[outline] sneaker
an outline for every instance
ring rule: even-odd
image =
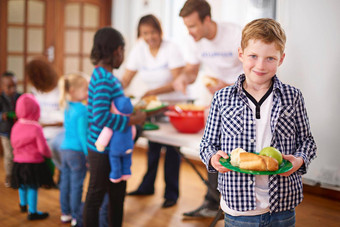
[[[9,188],[11,186],[10,181],[10,176],[6,176],[5,181],[4,183],[5,187]]]
[[[201,206],[195,210],[189,212],[183,213],[184,216],[191,217],[204,217],[211,218],[216,217],[217,214],[219,209],[213,209],[209,208],[204,205]]]
[[[46,212],[38,212],[34,213],[29,213],[27,217],[28,220],[41,220],[46,218],[50,215]]]
[[[73,216],[69,215],[62,214],[60,217],[61,222],[66,223],[67,223],[71,222],[72,218],[72,217]]]
[[[71,223],[71,227],[76,227],[77,225],[77,220],[76,219],[72,219]]]

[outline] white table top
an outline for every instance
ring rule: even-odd
[[[143,132],[142,136],[147,138],[149,140],[155,142],[181,147],[181,149],[182,153],[187,154],[191,156],[195,156],[197,159],[199,155],[199,145],[201,141],[201,139],[203,135],[203,129],[199,132],[194,134],[182,133],[178,132],[170,123],[166,123],[158,122],[156,123],[159,127],[160,128],[157,130],[149,130],[143,131]]]

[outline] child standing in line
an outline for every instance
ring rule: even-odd
[[[284,31],[275,20],[263,18],[248,23],[243,30],[242,35],[241,48],[239,48],[239,58],[243,64],[244,74],[240,75],[235,84],[217,91],[214,95],[204,134],[200,146],[200,157],[207,167],[209,172],[219,172],[218,189],[222,195],[220,205],[225,214],[225,226],[295,226],[295,208],[303,199],[301,174],[305,174],[310,163],[316,156],[316,145],[311,132],[303,97],[300,91],[292,86],[282,83],[275,74],[285,58],[284,50],[286,38]],[[268,146],[276,147],[283,154],[283,158],[290,161],[293,167],[290,171],[276,175],[254,175],[235,172],[223,167],[219,162],[220,157],[227,158],[232,150],[239,147],[249,152],[259,153],[261,149]]]
[[[81,102],[86,101],[87,97],[88,82],[83,75],[71,74],[64,77],[64,88],[62,93],[61,106],[65,106],[64,119],[65,137],[60,147],[61,161],[60,200],[62,214],[60,218],[63,223],[71,222],[71,226],[76,226],[79,222],[78,218],[83,189],[83,183],[86,173],[86,163],[87,147],[86,143],[87,127],[87,107]]]
[[[109,210],[108,215],[109,225],[117,227],[122,225],[126,184],[125,180],[118,183],[114,183],[109,180],[110,169],[111,171],[108,155],[109,147],[106,147],[104,152],[99,152],[96,147],[95,143],[100,133],[105,126],[110,128],[114,131],[120,130],[121,132],[131,125],[143,123],[146,117],[146,113],[138,111],[130,116],[124,116],[110,112],[111,104],[114,99],[123,95],[123,90],[119,81],[112,73],[113,69],[119,68],[123,61],[124,57],[124,40],[120,32],[110,27],[105,27],[98,30],[94,37],[93,47],[91,53],[91,61],[96,66],[91,77],[88,95],[88,116],[89,126],[87,138],[90,179],[83,214],[84,227],[95,227],[99,225],[99,210],[106,192],[109,194]]]
[[[17,100],[21,94],[17,92],[16,87],[16,80],[15,75],[11,72],[4,72],[1,76],[1,85],[0,106],[0,116],[1,114],[0,123],[0,134],[1,142],[4,153],[4,159],[5,175],[6,173],[5,180],[5,186],[10,188],[10,182],[13,163],[13,149],[10,142],[10,133],[16,119],[15,108]]]
[[[11,143],[13,147],[14,163],[12,171],[11,186],[16,189],[19,188],[20,208],[22,212],[26,212],[28,207],[28,214],[27,219],[32,220],[45,219],[50,215],[46,212],[41,212],[37,210],[37,204],[38,188],[42,186],[47,187],[52,187],[54,184],[50,170],[48,166],[45,162],[45,158],[51,158],[51,152],[44,137],[41,125],[37,122],[40,116],[40,108],[38,103],[32,94],[23,94],[18,99],[16,107],[16,113],[18,120],[14,125],[11,132]]]

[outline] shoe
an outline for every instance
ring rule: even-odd
[[[189,212],[183,213],[184,216],[191,217],[205,217],[212,218],[216,216],[218,212],[219,209],[213,209],[206,207],[208,206],[203,205],[201,206],[195,210]]]
[[[163,204],[162,207],[162,208],[166,208],[174,206],[176,203],[176,201],[172,200],[170,200],[166,199]]]
[[[46,218],[50,215],[46,212],[38,212],[34,213],[29,213],[27,217],[28,220],[41,220]]]
[[[27,212],[27,205],[20,205],[19,203],[20,211],[23,213]]]
[[[71,227],[77,227],[77,220],[76,219],[72,219],[71,223]]]
[[[69,215],[62,214],[60,217],[61,222],[66,223],[67,223],[71,222],[72,218],[72,217],[73,216]]]
[[[138,195],[136,196],[141,195],[141,196],[148,195],[152,195],[155,193],[153,192],[149,193],[151,192],[141,192],[137,190],[135,191],[133,191],[129,193],[126,194],[129,195]]]
[[[11,186],[10,181],[11,176],[10,178],[10,176],[6,176],[5,181],[4,183],[5,187],[9,188]]]

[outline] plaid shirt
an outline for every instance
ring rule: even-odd
[[[291,154],[297,157],[302,157],[304,161],[304,165],[294,173],[287,177],[276,175],[269,175],[270,212],[278,212],[292,209],[298,205],[303,199],[302,188],[302,180],[301,175],[306,173],[307,168],[312,160],[316,157],[316,145],[312,136],[302,93],[297,89],[289,85],[283,84],[275,75],[273,78],[273,105],[271,113],[271,129],[273,136],[270,144],[286,155]],[[229,154],[234,149],[240,147],[249,152],[255,152],[256,148],[256,131],[254,115],[250,107],[246,96],[242,88],[242,84],[246,76],[242,74],[234,85],[222,89],[215,93],[211,106],[203,137],[200,146],[200,157],[207,167],[209,172],[217,172],[209,163],[211,158],[219,149]],[[219,173],[218,182],[218,189],[229,208],[239,211],[246,211],[255,209],[256,205],[255,188],[255,176],[253,175],[230,171],[226,173]]]

